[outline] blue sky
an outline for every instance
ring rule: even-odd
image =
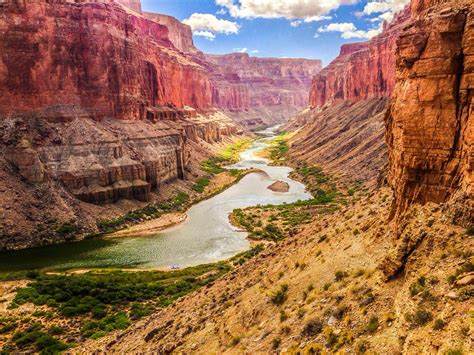
[[[294,57],[322,59],[325,66],[338,55],[340,47],[343,43],[363,41],[375,35],[380,28],[383,19],[390,19],[408,0],[142,0],[142,10],[169,14],[193,26],[195,43],[198,48],[207,53],[220,54],[241,51],[245,51],[251,55],[263,57]]]

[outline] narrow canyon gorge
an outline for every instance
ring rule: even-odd
[[[224,199],[238,199],[238,184],[266,183],[263,193],[281,198],[298,190],[294,200],[278,204],[267,198],[251,207],[234,208],[224,222],[247,234],[249,249],[229,259],[182,269],[174,262],[168,270],[135,267],[62,270],[22,270],[0,277],[0,331],[0,348],[5,352],[42,350],[38,334],[48,325],[51,345],[71,353],[321,354],[469,354],[473,352],[474,234],[474,7],[472,0],[412,0],[388,22],[384,20],[379,33],[366,41],[343,44],[337,57],[324,67],[320,59],[262,58],[243,53],[207,54],[195,47],[191,27],[168,15],[144,11],[140,0],[52,1],[0,0],[0,251],[23,249],[91,238],[111,232],[135,235],[130,225],[143,232],[154,222],[135,213],[160,206],[165,212],[178,214],[179,223],[187,219],[180,197],[190,195],[196,203],[221,193],[235,183]],[[17,319],[30,314],[38,325],[24,324]],[[266,184],[273,171],[283,171],[286,175]],[[221,200],[214,208],[223,209]]]

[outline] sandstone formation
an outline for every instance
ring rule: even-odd
[[[210,71],[218,89],[214,95],[214,103],[219,107],[230,112],[230,114],[241,122],[250,127],[280,122],[289,118],[308,105],[308,91],[313,77],[320,71],[322,65],[321,60],[270,58],[261,58],[251,57],[245,53],[234,53],[226,55],[205,55],[206,59],[211,63]]]
[[[315,107],[321,107],[328,103],[337,101],[350,100],[357,101],[380,97],[391,97],[395,83],[395,52],[398,36],[409,19],[410,13],[408,9],[397,15],[389,25],[385,24],[383,32],[367,42],[346,44],[341,47],[340,55],[317,75],[313,80],[310,95],[310,106]]]
[[[173,44],[175,48],[184,53],[197,53],[199,52],[195,46],[193,40],[191,27],[177,20],[176,18],[162,14],[146,12],[142,12],[145,17],[165,26],[168,30],[168,35],[169,39]]]
[[[474,181],[473,177],[474,165],[474,128],[473,121],[474,65],[474,8],[471,1],[450,2],[446,5],[435,6],[447,1],[412,1],[413,19],[401,34],[397,50],[397,83],[392,103],[386,119],[388,144],[390,153],[388,179],[395,192],[394,213],[399,215],[413,202],[425,203],[431,201],[439,203],[447,201],[454,193],[457,201],[453,212],[453,219],[461,223],[471,224],[474,219]]]
[[[211,86],[207,73],[200,65],[176,51],[168,37],[168,28],[137,14],[130,14],[122,7],[112,3],[69,3],[51,4],[44,2],[27,3],[19,2],[10,2],[3,5],[0,22],[2,31],[2,59],[0,63],[0,86],[3,92],[0,98],[0,113],[7,115],[31,111],[38,111],[53,108],[65,116],[71,106],[78,107],[94,119],[113,117],[119,119],[159,119],[162,115],[162,107],[181,108],[187,105],[197,109],[208,109],[212,106]]]

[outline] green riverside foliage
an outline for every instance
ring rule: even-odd
[[[164,213],[182,210],[185,207],[189,200],[189,196],[183,192],[179,192],[175,197],[167,201],[155,204],[151,204],[139,209],[130,212],[120,217],[109,220],[101,220],[97,221],[97,225],[101,233],[110,233],[115,231],[127,224],[131,224],[139,222],[146,218],[158,218]]]
[[[204,191],[205,187],[209,185],[210,181],[210,177],[202,177],[204,178],[200,178],[193,187],[192,187],[194,191],[201,193]]]
[[[63,351],[68,349],[70,345],[64,343],[53,336],[43,331],[41,325],[37,323],[34,323],[24,331],[19,332],[15,333],[12,339],[16,346],[21,349],[28,349],[32,347],[41,354],[56,354]]]

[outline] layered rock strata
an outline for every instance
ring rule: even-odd
[[[328,103],[346,100],[357,101],[380,97],[391,97],[395,84],[395,53],[397,40],[401,31],[409,19],[410,13],[408,8],[395,17],[389,25],[385,24],[383,32],[367,42],[346,44],[341,47],[340,55],[317,75],[313,79],[310,95],[310,106],[315,107],[321,107]]]
[[[474,7],[471,1],[452,1],[445,5],[439,5],[447,1],[412,1],[413,19],[398,39],[397,58],[397,83],[391,106],[386,118],[387,132],[387,141],[390,149],[389,172],[389,181],[395,192],[394,213],[400,215],[412,203],[445,202],[455,193],[457,201],[452,217],[460,223],[471,224],[474,219],[474,181],[473,177],[474,163],[474,127],[473,123],[474,81]]]
[[[234,53],[226,55],[206,55],[205,59],[210,62],[209,69],[212,75],[212,80],[216,88],[213,97],[214,104],[222,109],[229,111],[232,116],[250,128],[278,122],[289,118],[308,105],[308,93],[312,79],[321,69],[322,65],[321,60],[270,58],[262,58],[252,57],[245,53]]]
[[[98,119],[109,117],[131,120],[159,117],[161,108],[182,108],[187,105],[199,109],[209,109],[212,105],[212,95],[211,84],[205,69],[188,57],[176,50],[169,38],[168,28],[138,14],[128,13],[123,6],[112,3],[68,3],[26,2],[16,1],[3,4],[0,19],[1,36],[0,85],[2,92],[0,99],[0,113],[4,115],[42,110],[64,104],[79,106],[93,118]]]

